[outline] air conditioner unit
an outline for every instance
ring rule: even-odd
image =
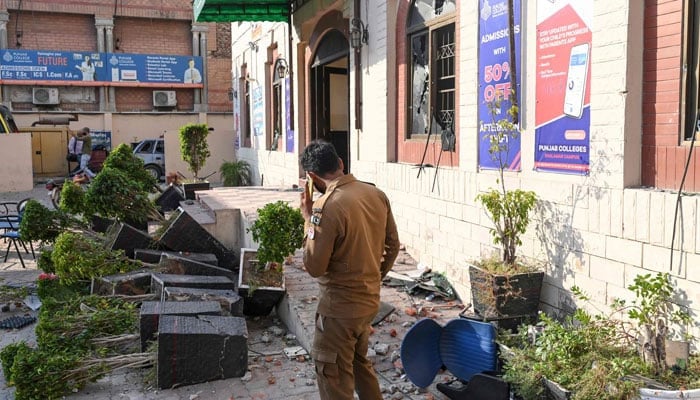
[[[176,92],[172,91],[155,90],[153,93],[153,107],[171,107],[177,105]]]
[[[57,88],[32,88],[32,100],[33,104],[38,105],[56,105],[60,103],[59,98],[59,92]]]

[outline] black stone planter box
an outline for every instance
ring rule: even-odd
[[[213,236],[185,211],[180,211],[179,213],[163,233],[160,238],[160,243],[164,246],[171,250],[184,252],[205,253],[211,253],[215,255],[219,262],[219,267],[235,270],[238,265],[238,260],[235,252],[227,248],[217,239]]]
[[[215,301],[189,301],[185,302],[171,301],[143,301],[140,310],[140,328],[141,350],[145,352],[148,342],[155,339],[155,334],[158,330],[160,317],[164,315],[196,316],[199,315],[221,315],[221,307],[219,303]]]
[[[151,290],[159,299],[163,294],[164,288],[168,286],[224,290],[236,290],[235,282],[224,276],[205,276],[183,275],[153,273],[151,283]]]
[[[201,315],[197,317],[163,315],[160,320],[158,334],[157,385],[159,389],[167,389],[173,387],[243,376],[247,369],[248,361],[247,338],[248,334],[245,319],[240,317],[207,316]]]
[[[169,274],[190,275],[217,276],[225,276],[235,282],[237,275],[231,270],[196,261],[183,257],[164,254],[161,258],[158,265],[158,272]]]
[[[283,297],[286,291],[284,284],[284,277],[282,280],[281,286],[277,287],[269,286],[265,286],[253,288],[244,280],[245,271],[252,267],[250,261],[255,259],[258,250],[247,248],[241,248],[241,260],[239,269],[238,286],[238,293],[243,299],[243,314],[247,316],[267,316]]]
[[[130,225],[123,222],[113,225],[106,234],[107,238],[108,238],[107,247],[112,250],[124,250],[126,256],[130,258],[134,258],[134,250],[143,248],[156,249],[159,247],[157,242],[144,231],[137,229]]]
[[[182,190],[177,187],[171,184],[155,201],[156,206],[163,212],[169,211],[173,211],[179,207],[180,202],[185,200],[185,198]]]
[[[146,249],[136,249],[134,252],[134,259],[142,261],[146,263],[154,264],[158,264],[164,255],[182,257],[210,265],[217,266],[218,264],[218,260],[215,255],[208,253],[173,252],[173,251],[154,250]]]
[[[119,274],[93,278],[91,285],[91,293],[104,296],[123,295],[131,296],[132,295],[142,295],[150,292],[152,275],[152,271],[146,270],[138,270],[123,274]]]
[[[473,306],[475,312],[481,317],[490,318],[533,316],[537,314],[539,306],[540,295],[544,273],[540,271],[531,273],[518,274],[506,276],[492,274],[478,267],[470,265],[469,272]]]
[[[195,191],[210,190],[210,183],[207,181],[203,182],[183,183],[182,185],[184,189],[185,197],[186,200],[196,200]]]
[[[166,286],[163,291],[163,299],[166,301],[218,301],[222,309],[231,315],[243,317],[243,300],[237,292],[232,290],[208,289],[181,287],[170,287]]]

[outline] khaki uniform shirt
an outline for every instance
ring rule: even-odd
[[[306,235],[303,261],[310,275],[317,278],[320,288],[319,303],[317,312],[322,315],[338,318],[357,318],[372,315],[378,311],[381,280],[391,268],[398,254],[400,243],[389,201],[385,194],[375,186],[359,181],[349,174],[332,181],[325,194],[314,202],[311,221],[306,224]]]

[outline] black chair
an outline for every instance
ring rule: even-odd
[[[0,234],[0,238],[8,242],[8,244],[4,259],[4,262],[7,262],[10,250],[13,245],[22,265],[23,268],[26,268],[23,258],[18,245],[18,241],[27,254],[29,254],[26,244],[21,238],[19,227],[22,219],[23,209],[17,214],[16,220],[7,215],[0,217],[0,226],[3,230]],[[36,259],[32,243],[29,241],[29,247],[31,250],[32,258]]]
[[[4,202],[0,202],[0,218],[7,217],[10,221],[14,222],[18,222],[19,214],[23,211],[26,204],[29,199],[29,197],[18,202],[12,201]],[[8,220],[4,218],[0,223],[0,229],[11,229]]]

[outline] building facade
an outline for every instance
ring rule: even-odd
[[[455,1],[401,0],[370,1],[341,0],[296,2],[289,23],[233,22],[234,119],[237,157],[255,164],[257,184],[290,185],[299,182],[298,154],[310,140],[323,139],[334,142],[351,173],[380,187],[390,196],[405,248],[426,267],[445,272],[465,302],[471,301],[467,263],[493,252],[490,221],[475,196],[498,184],[486,137],[503,117],[488,108],[501,93],[515,92],[522,135],[510,144],[505,181],[508,187],[534,190],[540,199],[518,254],[542,261],[547,266],[541,308],[559,316],[579,307],[570,290],[575,284],[588,294],[598,307],[634,297],[627,288],[638,274],[669,272],[679,293],[678,304],[697,316],[700,311],[700,240],[697,193],[700,189],[700,164],[693,149],[698,105],[698,12],[688,0],[645,1],[561,0],[514,1],[513,25],[508,22],[508,0]],[[700,326],[696,323],[686,329],[698,338]]]
[[[164,136],[166,144],[166,170],[188,174],[185,164],[180,160],[177,133],[180,126],[189,123],[206,123],[213,128],[211,165],[205,166],[204,173],[216,172],[222,160],[233,160],[233,137],[231,107],[231,43],[230,24],[194,23],[191,0],[180,0],[157,3],[140,0],[105,1],[7,1],[0,3],[0,45],[2,72],[0,79],[2,103],[11,108],[20,127],[32,132],[32,156],[34,175],[66,174],[65,157],[53,157],[57,153],[66,154],[66,129],[75,130],[85,126],[90,127],[97,139],[111,146]],[[211,180],[218,181],[218,173]]]

